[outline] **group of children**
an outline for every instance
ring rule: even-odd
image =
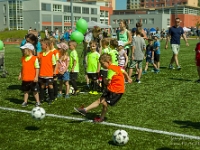
[[[65,98],[69,98],[69,79],[75,91],[75,96],[79,91],[76,82],[79,70],[78,55],[76,51],[76,47],[77,45],[75,41],[69,41],[69,46],[65,43],[56,44],[58,49],[54,48],[55,42],[55,38],[51,38],[47,39],[47,38],[41,40],[42,51],[35,56],[35,48],[32,44],[28,42],[24,45],[20,47],[22,51],[23,55],[21,59],[22,65],[21,71],[18,78],[22,80],[22,89],[24,93],[24,102],[22,103],[22,107],[26,107],[28,105],[27,100],[28,102],[29,91],[32,91],[36,100],[36,106],[40,106],[45,99],[45,93],[47,88],[49,97],[48,102],[50,104],[58,97],[62,97],[62,87],[64,83],[66,85]],[[72,50],[71,51],[70,55],[68,55],[68,49]],[[60,83],[58,89],[57,79]]]

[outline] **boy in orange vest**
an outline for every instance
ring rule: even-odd
[[[56,73],[56,67],[55,69],[56,63],[56,59],[54,54],[50,49],[51,43],[49,39],[42,39],[41,42],[43,52],[40,53],[38,57],[40,62],[40,68],[39,77],[40,87],[41,85],[40,92],[40,98],[41,102],[44,101],[44,96],[46,84],[48,85],[48,89],[49,97],[48,103],[49,105],[53,102],[55,98],[54,96],[53,81],[54,83],[53,77]]]
[[[108,69],[108,73],[107,78],[105,81],[105,82],[107,85],[107,90],[103,92],[102,96],[97,100],[88,106],[84,108],[74,108],[75,110],[85,116],[88,111],[97,107],[101,104],[103,105],[103,108],[100,117],[94,118],[94,122],[100,122],[104,121],[104,120],[107,110],[108,105],[112,106],[116,104],[120,99],[125,91],[124,80],[124,74],[126,78],[127,77],[129,84],[130,82],[131,84],[132,80],[125,71],[126,70],[121,69],[119,66],[115,65],[112,64],[112,60],[111,55],[105,53],[100,56],[99,60],[103,68]]]
[[[36,100],[36,106],[40,106],[42,104],[40,104],[38,91],[39,91],[38,79],[39,69],[40,68],[37,56],[34,56],[34,52],[35,50],[33,45],[29,43],[24,44],[26,45],[19,47],[24,50],[24,56],[21,58],[22,66],[20,74],[18,78],[20,80],[22,80],[22,89],[24,92],[24,102],[22,103],[22,107],[24,107],[28,106],[28,103],[27,103],[29,95],[29,91],[32,91],[34,96]]]

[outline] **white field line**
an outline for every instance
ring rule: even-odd
[[[196,136],[184,134],[177,133],[173,132],[169,132],[160,130],[149,129],[147,128],[139,127],[128,125],[112,123],[107,122],[103,122],[98,124],[103,124],[108,126],[112,126],[122,128],[133,129],[131,130],[145,131],[147,132],[160,134],[173,136],[185,138],[191,139],[200,140],[200,136]],[[88,122],[92,122],[92,120],[89,120],[81,118],[66,116],[51,114],[46,114],[46,116],[48,116],[58,118],[66,119],[70,120],[83,121]],[[31,111],[16,109],[4,107],[0,107],[1,110],[5,110],[10,111],[26,113],[31,113]]]

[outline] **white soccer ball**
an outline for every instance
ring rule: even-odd
[[[69,92],[69,93],[73,95],[74,93],[75,92],[73,87],[71,85]]]
[[[124,145],[128,142],[129,138],[128,133],[124,130],[116,130],[114,133],[112,138],[114,143],[117,145]]]
[[[31,112],[31,114],[32,118],[36,120],[40,120],[44,119],[44,118],[46,114],[45,110],[41,107],[34,107]]]

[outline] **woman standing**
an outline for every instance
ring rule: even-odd
[[[117,37],[118,41],[120,41],[124,42],[124,50],[126,51],[128,58],[129,56],[130,46],[132,42],[132,35],[130,31],[128,30],[128,26],[126,21],[125,20],[121,20],[119,24],[120,28],[120,30],[118,34],[117,33]]]

